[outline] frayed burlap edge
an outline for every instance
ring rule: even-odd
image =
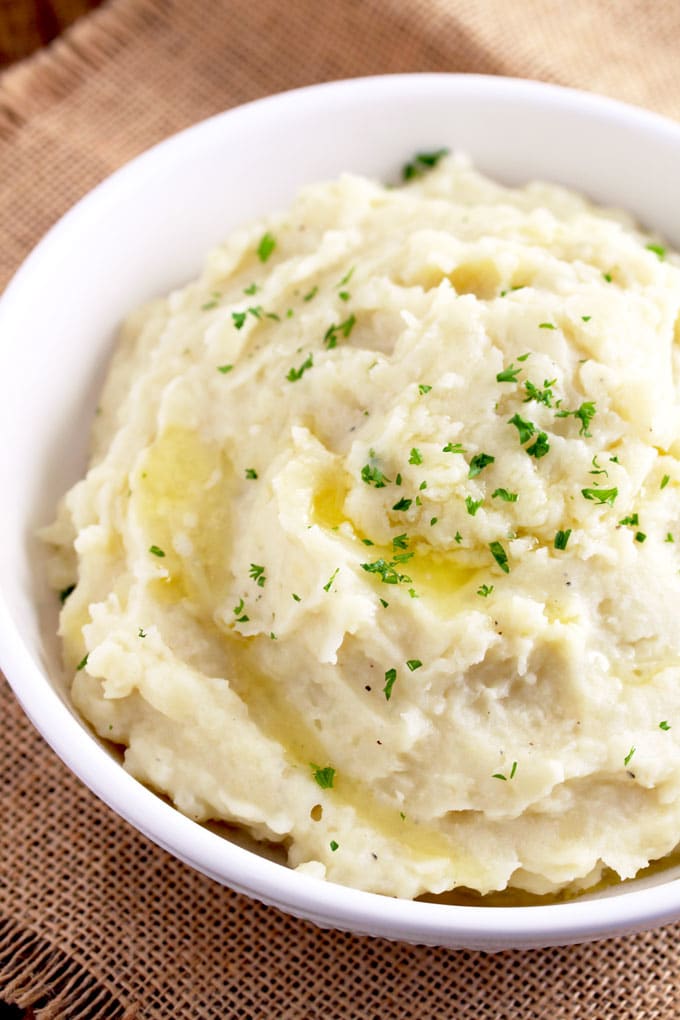
[[[110,1020],[135,1020],[139,1015],[137,1007],[124,1007],[111,991],[95,979],[84,966],[41,936],[9,919],[0,919],[0,993],[6,1002],[23,1009],[32,1008],[37,1020],[55,1020],[66,1017],[70,1020],[96,1020],[101,1017]]]
[[[65,98],[82,82],[83,77],[114,57],[137,33],[167,20],[175,4],[175,0],[119,0],[113,5],[105,5],[79,20],[49,46],[0,74],[0,139],[6,138],[48,105]]]

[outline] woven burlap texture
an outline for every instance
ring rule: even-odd
[[[38,1018],[282,1018],[360,1020],[544,1018],[548,1020],[672,1018],[680,1012],[679,926],[595,945],[490,956],[402,945],[317,929],[230,892],[186,868],[120,821],[73,778],[38,737],[3,684],[0,755],[2,783],[0,902],[0,998],[37,1009]],[[489,0],[472,5],[459,0],[296,0],[285,6],[275,0],[118,0],[90,15],[48,50],[7,72],[0,80],[0,279],[2,285],[47,227],[106,174],[160,138],[214,112],[265,94],[318,81],[365,74],[424,70],[469,71],[533,77],[600,91],[680,118],[680,67],[674,47],[680,36],[680,5],[632,0],[562,4],[556,0]]]

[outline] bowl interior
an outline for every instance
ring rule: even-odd
[[[481,170],[509,184],[543,178],[577,188],[599,202],[624,208],[680,248],[680,205],[675,201],[680,173],[680,128],[658,117],[589,95],[533,83],[475,76],[415,75],[361,80],[315,87],[257,102],[208,120],[160,145],[113,176],[75,207],[44,239],[18,273],[0,303],[0,426],[5,439],[0,465],[2,546],[1,550],[0,653],[2,665],[29,715],[62,758],[106,801],[157,842],[220,881],[322,923],[411,940],[485,948],[573,941],[651,924],[680,914],[680,887],[673,869],[609,891],[594,911],[587,900],[547,907],[480,909],[394,901],[306,879],[196,826],[128,777],[71,712],[65,695],[58,647],[55,598],[46,588],[36,528],[50,520],[58,498],[84,472],[89,428],[117,328],[130,308],[191,278],[199,270],[204,254],[237,224],[287,204],[301,185],[351,171],[395,181],[402,165],[415,151],[444,147],[469,153]]]

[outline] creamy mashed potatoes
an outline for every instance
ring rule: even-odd
[[[610,869],[625,879],[680,841],[680,501],[678,369],[680,262],[620,213],[596,209],[574,193],[538,183],[516,191],[492,183],[460,159],[446,158],[400,189],[352,176],[304,190],[287,212],[237,230],[209,259],[199,280],[132,314],[124,328],[101,402],[88,476],[69,492],[46,536],[54,548],[52,578],[64,598],[60,626],[75,705],[101,736],[125,746],[125,767],[198,821],[224,819],[284,845],[290,865],[341,883],[405,898],[464,886],[483,893],[511,887],[540,894],[588,887]]]

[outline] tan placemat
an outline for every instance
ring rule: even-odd
[[[290,1018],[336,1020],[571,1018],[634,1020],[680,1015],[679,927],[590,946],[496,955],[413,947],[320,930],[229,892],[183,866],[121,822],[68,773],[29,725],[5,685],[1,685],[0,998],[37,1009],[37,1017],[83,1020],[130,1018]],[[472,71],[537,77],[601,91],[680,117],[680,5],[671,0],[651,5],[644,0],[578,0],[567,5],[557,0],[488,0],[472,5],[460,0],[194,0],[116,0],[77,24],[64,40],[0,78],[0,286],[39,237],[67,207],[106,174],[150,144],[197,119],[259,95],[317,81],[362,74],[414,70]]]

